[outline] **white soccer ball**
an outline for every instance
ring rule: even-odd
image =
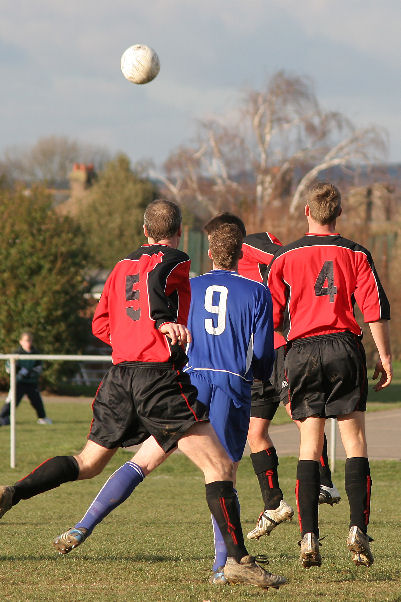
[[[121,70],[125,78],[129,81],[136,84],[144,84],[153,80],[159,72],[160,68],[160,62],[157,54],[151,47],[141,44],[136,44],[126,49],[121,58]]]

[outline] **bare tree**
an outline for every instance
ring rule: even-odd
[[[261,226],[267,213],[274,206],[287,209],[287,204],[291,215],[295,212],[301,195],[309,183],[324,170],[334,166],[348,166],[354,161],[367,161],[374,156],[371,151],[383,152],[385,145],[385,136],[377,128],[355,129],[346,117],[336,112],[324,111],[320,106],[311,81],[305,77],[293,76],[278,71],[268,82],[264,90],[259,91],[253,90],[244,93],[241,104],[234,113],[203,121],[199,125],[198,138],[193,144],[181,148],[170,156],[164,167],[164,175],[157,175],[172,195],[180,201],[200,205],[209,214],[224,208],[247,211],[250,223]],[[295,191],[295,195],[291,203],[290,198]]]
[[[23,181],[31,183],[36,182],[45,182],[50,186],[68,184],[68,176],[74,163],[89,163],[94,164],[96,170],[100,170],[110,158],[109,152],[102,148],[72,140],[63,136],[50,136],[38,140],[31,148],[25,149],[14,147],[6,150],[2,162],[2,169],[9,179]]]
[[[376,127],[369,127],[362,129],[352,130],[349,136],[330,149],[320,158],[319,162],[306,173],[298,184],[289,209],[290,214],[294,214],[302,196],[307,188],[318,177],[321,172],[336,166],[346,167],[346,166],[356,162],[361,163],[368,163],[375,159],[381,159],[386,149],[386,136],[383,130]]]

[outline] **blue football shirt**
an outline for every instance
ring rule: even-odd
[[[265,381],[270,377],[274,359],[272,305],[270,292],[265,285],[243,277],[234,271],[213,270],[191,280],[191,303],[188,324],[193,340],[187,350],[189,361],[186,370],[198,372],[205,371],[230,375],[233,382],[240,381],[251,383],[254,377]]]

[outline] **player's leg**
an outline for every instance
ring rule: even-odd
[[[149,437],[141,446],[137,453],[127,462],[115,471],[106,482],[90,505],[82,519],[70,529],[55,538],[53,544],[60,554],[66,554],[81,544],[85,539],[91,535],[95,527],[113,510],[124,502],[147,475],[160,465],[174,450],[165,453],[153,437]]]
[[[224,539],[229,556],[224,570],[227,581],[234,582],[250,583],[264,587],[270,586],[277,587],[285,582],[284,578],[268,573],[256,564],[253,558],[248,555],[245,547],[233,483],[234,473],[233,463],[225,451],[208,419],[207,407],[198,400],[198,390],[192,385],[188,374],[160,365],[157,380],[155,374],[156,366],[138,368],[137,378],[132,379],[132,393],[138,417],[166,453],[177,446],[204,472],[206,488],[206,497],[209,508],[217,523]],[[157,396],[155,396],[155,382],[157,382]],[[161,399],[165,400],[163,404],[157,402]]]
[[[252,408],[252,413],[249,426],[248,435],[248,441],[251,452],[250,456],[254,471],[258,479],[259,484],[264,504],[264,510],[270,510],[277,509],[280,503],[283,498],[283,494],[279,484],[278,469],[279,463],[277,453],[272,440],[269,434],[269,426],[272,418],[259,417],[254,415],[256,408]],[[266,409],[270,410],[273,405],[266,402]]]
[[[93,416],[89,438],[84,448],[77,456],[57,456],[46,460],[25,477],[12,486],[4,486],[0,488],[0,517],[14,505],[24,499],[28,499],[39,494],[57,487],[66,482],[81,479],[89,479],[100,473],[114,454],[119,445],[119,439],[125,426],[122,421],[118,419],[119,413],[128,411],[122,402],[127,402],[122,393],[123,389],[119,381],[117,388],[114,386],[113,375],[117,367],[113,366],[108,371],[99,387],[92,406]]]
[[[262,535],[269,534],[278,524],[286,520],[291,520],[294,513],[293,509],[283,500],[283,494],[279,485],[278,468],[279,462],[274,444],[269,434],[269,426],[277,410],[281,399],[285,397],[286,391],[286,383],[284,366],[285,352],[285,345],[277,349],[271,380],[271,383],[263,383],[255,381],[252,387],[251,416],[248,434],[248,440],[251,450],[251,459],[255,473],[258,479],[264,505],[264,511],[260,514],[254,529],[247,534],[248,539],[259,539]]]
[[[326,407],[327,415],[332,416],[337,416],[341,436],[346,453],[345,480],[345,487],[350,506],[350,528],[347,544],[355,564],[362,564],[369,566],[374,561],[370,549],[367,528],[369,521],[371,486],[371,481],[365,431],[365,414],[368,389],[368,383],[365,353],[359,338],[349,333],[342,333],[337,335],[327,335],[327,347],[323,349],[326,372],[326,377],[331,384],[331,393],[327,401]]]
[[[365,412],[356,411],[351,414],[338,417],[339,430],[346,453],[345,478],[345,487],[350,507],[350,530],[347,542],[348,547],[351,552],[354,563],[370,566],[374,560],[369,546],[370,538],[367,534],[370,512],[371,487],[372,482],[368,457],[365,430]]]
[[[341,498],[339,491],[332,481],[332,476],[329,464],[328,455],[327,436],[324,434],[323,448],[319,463],[320,483],[319,504],[328,504],[332,506],[340,502]]]
[[[325,419],[316,416],[312,416],[300,421],[300,432],[301,438],[299,459],[297,469],[296,494],[298,512],[301,535],[301,560],[305,569],[313,566],[320,566],[321,562],[319,547],[318,503],[320,482],[319,471],[319,463],[323,442]]]
[[[322,454],[319,460],[319,475],[320,481],[319,500],[319,504],[328,504],[332,506],[340,502],[341,498],[340,494],[336,486],[334,485],[329,464],[328,455],[327,438],[325,432],[324,434]],[[290,404],[286,405],[287,412],[291,418]],[[293,420],[299,430],[300,428],[300,422],[297,420]]]
[[[236,495],[233,484],[234,472],[234,466],[220,442],[211,424],[206,422],[198,422],[192,426],[179,441],[178,448],[201,469],[205,477],[207,503],[224,539],[228,556],[224,571],[225,578],[231,583],[248,583],[265,587],[278,587],[286,582],[285,578],[267,572],[256,564],[253,557],[249,556],[245,546]]]
[[[219,440],[234,466],[233,485],[235,485],[237,467],[245,447],[248,433],[250,413],[250,395],[245,394],[242,385],[237,396],[234,400],[233,382],[224,374],[210,374],[206,377],[196,373],[191,375],[191,382],[197,386],[199,400],[209,408],[209,420]],[[212,516],[215,550],[215,555],[210,582],[216,585],[221,585],[227,583],[227,579],[224,573],[224,568],[227,562],[228,554],[223,535],[215,516]],[[235,500],[239,516],[240,506],[236,490],[234,489]]]
[[[46,414],[43,401],[38,388],[36,384],[32,384],[27,391],[27,395],[30,402],[37,415],[37,417],[41,424],[45,424]]]
[[[325,422],[326,386],[325,367],[321,358],[321,347],[326,342],[320,337],[311,337],[307,339],[294,340],[287,352],[285,360],[285,370],[288,383],[288,395],[292,419],[299,421],[300,435],[300,451],[297,469],[296,496],[301,535],[301,561],[304,568],[321,565],[321,559],[319,547],[318,505],[320,483],[319,462],[322,453]]]
[[[277,510],[283,498],[283,494],[280,487],[277,468],[279,464],[277,453],[269,433],[269,426],[275,415],[284,393],[285,375],[284,365],[285,353],[285,346],[281,346],[276,351],[276,357],[270,382],[255,381],[252,386],[251,409],[251,416],[248,434],[248,440],[251,450],[251,458],[259,483],[264,503],[264,510]]]
[[[326,503],[332,505],[340,502],[341,498],[340,494],[337,488],[333,483],[329,463],[327,449],[327,438],[325,434],[324,435],[322,454],[319,461],[320,490],[319,493],[319,504],[323,504]],[[291,419],[291,404],[286,401],[285,406],[288,415]],[[297,420],[293,420],[299,430],[300,428],[300,422]]]
[[[1,425],[5,426],[10,424],[11,397],[11,389],[8,394],[5,402],[1,410],[0,415],[0,427]],[[20,405],[22,399],[25,394],[25,388],[24,384],[17,381],[16,386],[16,408]]]
[[[129,396],[123,396],[124,383],[121,379],[115,384],[114,374],[118,371],[118,366],[112,366],[107,372],[97,391],[92,407],[93,415],[89,439],[81,452],[74,456],[59,456],[51,458],[42,463],[29,474],[11,487],[0,487],[0,517],[14,505],[23,499],[27,499],[56,487],[66,482],[81,479],[89,479],[100,473],[113,455],[120,444],[121,437],[126,427],[125,421],[120,418],[128,414],[131,402]],[[127,378],[130,382],[130,374]]]
[[[257,476],[264,504],[264,510],[260,515],[254,529],[247,534],[248,539],[258,539],[265,534],[269,535],[274,528],[283,521],[291,519],[294,513],[293,509],[284,501],[282,491],[280,487],[277,467],[279,463],[275,447],[268,431],[271,419],[254,415],[269,412],[269,417],[273,412],[273,417],[279,403],[268,403],[267,399],[264,409],[253,405],[248,434],[248,440],[251,450],[251,459],[256,476]]]
[[[66,482],[82,479],[89,479],[101,472],[117,449],[107,449],[89,440],[80,454],[73,456],[56,456],[43,462],[25,477],[16,482],[13,486],[0,486],[0,517],[13,506],[20,502],[55,488]]]
[[[212,570],[212,575],[209,580],[212,585],[223,585],[227,583],[227,580],[224,575],[224,569],[227,559],[227,550],[224,539],[216,520],[212,514],[211,517],[213,531],[215,555]],[[236,479],[236,475],[239,462],[234,462],[234,479],[233,483],[235,487]],[[239,513],[240,515],[240,506],[236,488],[234,489]]]

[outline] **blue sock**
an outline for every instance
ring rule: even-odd
[[[212,570],[216,572],[218,568],[225,566],[227,558],[227,550],[224,541],[223,537],[216,521],[212,514],[211,516],[214,536],[215,556],[214,562]],[[234,489],[238,506],[238,510],[240,511],[240,506],[237,491]]]
[[[99,523],[115,508],[127,499],[133,491],[143,480],[145,476],[141,468],[133,462],[127,462],[113,473],[106,482],[88,509],[81,521],[76,524],[75,528],[85,527],[90,535],[95,526]]]

